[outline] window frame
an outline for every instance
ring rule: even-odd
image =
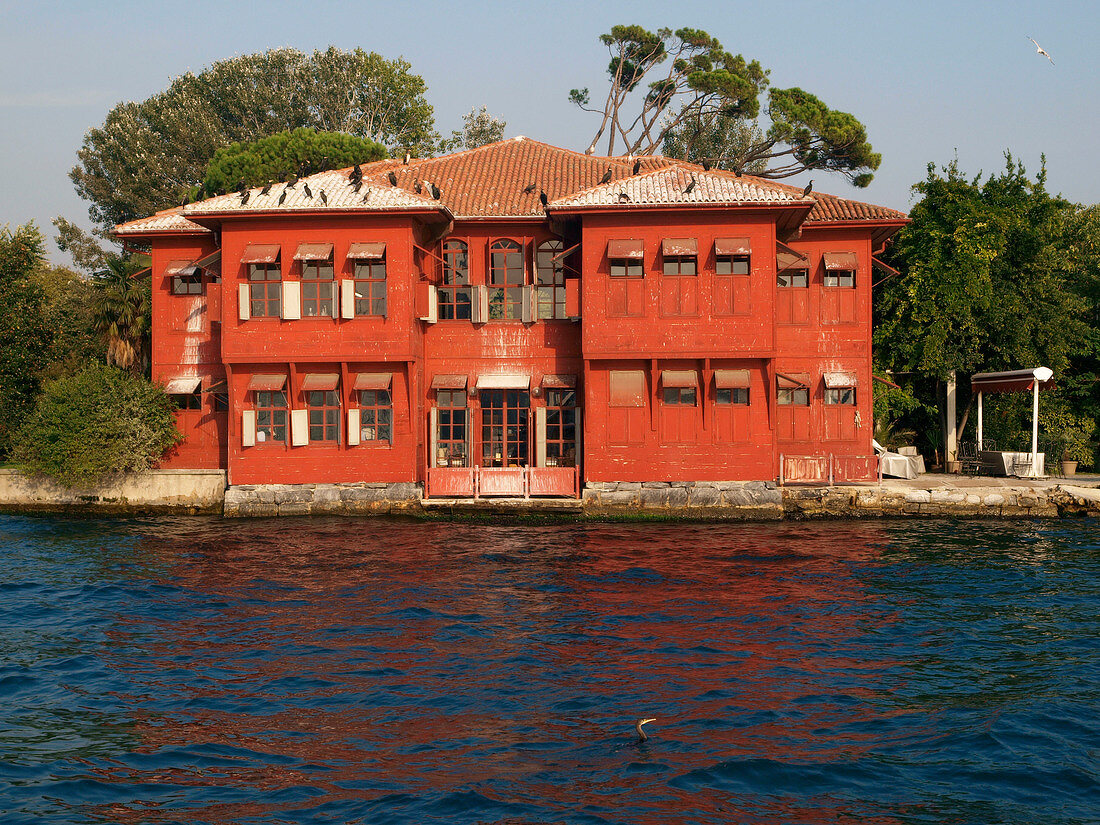
[[[777,272],[777,288],[782,289],[803,289],[809,287],[809,267],[792,267]],[[802,284],[794,283],[795,277],[801,275]],[[783,283],[784,278],[790,279],[790,283]]]
[[[777,406],[785,406],[810,407],[810,391],[809,387],[781,387],[777,389]],[[804,401],[796,400],[805,397]]]
[[[385,251],[380,258],[366,258],[353,260],[354,313],[355,317],[383,317],[387,316],[388,282],[388,269]],[[361,277],[365,269],[366,277]]]
[[[280,443],[284,445],[288,444],[289,408],[286,390],[253,390],[251,402],[256,418],[256,446],[266,443]],[[281,398],[282,404],[275,403],[277,397]],[[263,429],[266,425],[270,429],[270,433]]]
[[[845,269],[830,269],[826,268],[823,280],[823,286],[832,289],[855,289],[855,270]]]
[[[172,276],[171,289],[171,294],[175,296],[198,295],[204,294],[205,290],[205,281],[202,270],[198,269],[189,274],[177,274]],[[182,286],[189,287],[181,291],[178,287]]]
[[[201,389],[197,389],[191,393],[174,393],[170,395],[177,411],[182,412],[201,411],[203,408],[203,402]]]
[[[665,406],[688,407],[698,407],[698,392],[697,387],[668,387],[662,386],[661,397],[661,404]]]
[[[526,390],[500,389],[480,390],[481,426],[481,441],[482,445],[481,466],[486,468],[497,467],[511,467],[513,460],[516,467],[531,467],[530,438],[532,421],[531,416],[530,393]],[[501,458],[497,458],[493,452],[494,446],[501,446]],[[515,456],[509,455],[511,448],[515,449]]]
[[[715,275],[718,277],[749,277],[751,274],[751,254],[716,254],[715,259]],[[735,271],[737,263],[744,263],[745,269],[744,273]],[[726,272],[721,271],[724,264],[728,264],[730,271]]]
[[[855,386],[847,387],[826,387],[824,393],[824,404],[830,406],[857,406],[857,395]]]
[[[248,263],[249,303],[249,318],[282,318],[282,288],[283,280],[280,260],[270,263]],[[264,277],[255,277],[260,273],[264,273]]]
[[[334,318],[336,314],[335,285],[335,269],[333,261],[330,257],[328,260],[300,260],[301,302],[301,310],[300,314],[302,318]],[[322,297],[323,287],[328,285],[328,298]],[[314,312],[308,311],[308,307],[315,308]],[[328,313],[320,311],[327,307]],[[316,292],[311,296],[310,291]]]
[[[554,238],[542,242],[536,247],[535,260],[536,320],[567,320],[566,305],[565,264],[563,256],[554,262],[555,255],[560,255],[566,250],[562,239]],[[544,280],[544,275],[548,275],[551,280]],[[544,254],[546,258],[546,267],[543,263]]]
[[[546,389],[545,398],[545,446],[546,466],[576,467],[577,429],[577,392],[575,388],[563,389]],[[572,429],[572,437],[567,437],[567,432]]]
[[[491,241],[488,248],[489,260],[488,259],[489,321],[522,321],[524,302],[529,278],[526,263],[526,247],[524,242],[511,238],[498,238]],[[519,282],[511,280],[515,273],[515,268],[507,259],[513,256],[519,257]],[[498,256],[505,256],[504,266],[498,266]],[[499,282],[498,275],[505,280]]]
[[[751,396],[749,387],[729,387],[727,388],[716,388],[715,404],[721,406],[751,406]]]
[[[393,394],[391,389],[366,389],[357,391],[357,399],[359,411],[360,443],[372,443],[393,445]],[[372,435],[365,435],[368,426],[373,430]],[[382,437],[382,430],[386,430],[386,437]]]
[[[339,390],[308,390],[303,392],[307,414],[307,433],[309,443],[338,445],[342,443],[340,436],[342,407]],[[315,413],[320,413],[320,422],[315,424]],[[320,435],[315,437],[315,431],[320,429]],[[321,396],[318,404],[317,396]]]
[[[470,429],[470,409],[467,390],[463,389],[436,389],[436,427],[435,440],[437,454],[431,458],[432,466],[471,467],[468,453]],[[442,447],[445,451],[446,465],[439,464],[439,451]],[[460,428],[461,438],[455,437],[455,431]],[[455,422],[460,410],[462,422]],[[443,438],[445,426],[448,437]],[[455,465],[455,461],[462,462]]]
[[[474,291],[470,281],[469,250],[469,241],[454,238],[443,241],[441,249],[441,275],[440,284],[437,288],[437,304],[439,320],[471,321],[473,316],[473,301]],[[465,259],[461,268],[456,265],[456,259]],[[460,300],[464,295],[465,301]]]

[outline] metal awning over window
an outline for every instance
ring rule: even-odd
[[[827,252],[822,255],[826,270],[836,270],[853,271],[857,269],[857,257],[855,253],[845,252]]]
[[[172,395],[189,395],[195,393],[201,384],[201,377],[190,376],[186,377],[178,377],[170,379],[166,382],[165,393]]]
[[[332,243],[300,243],[293,258],[300,261],[327,261],[332,259],[334,246]]]
[[[477,389],[529,389],[530,385],[530,377],[519,374],[496,374],[492,375],[479,375],[476,382]]]
[[[304,375],[301,387],[303,391],[326,391],[335,390],[339,383],[339,373],[315,373]]]
[[[972,390],[976,392],[989,393],[1019,392],[1032,389],[1036,379],[1042,388],[1049,388],[1054,373],[1048,368],[1040,367],[1031,369],[974,374],[971,379]]]
[[[221,272],[221,250],[219,249],[195,262],[195,266],[200,269],[205,269],[219,276]]]
[[[467,385],[467,375],[439,374],[433,377],[431,383],[432,390],[450,390],[465,389]]]
[[[286,374],[254,374],[250,378],[247,389],[251,391],[277,391],[282,390],[286,382]]]
[[[571,389],[576,387],[577,383],[577,375],[544,375],[541,382],[541,387],[552,389]]]
[[[748,388],[750,385],[750,373],[748,369],[742,370],[715,370],[714,375],[716,389]]]
[[[838,388],[851,388],[857,386],[857,379],[855,373],[837,371],[824,373],[823,379],[826,387],[831,389]]]
[[[347,257],[354,260],[380,260],[385,257],[386,245],[384,242],[357,242],[350,245]]]
[[[808,388],[810,379],[808,374],[793,373],[787,374],[777,373],[777,386],[781,389],[797,389]]]
[[[696,256],[698,251],[697,239],[693,238],[667,238],[662,240],[662,255],[666,257],[679,257]]]
[[[698,382],[698,373],[693,370],[663,370],[661,374],[662,386],[668,388],[693,388],[697,386]]]
[[[609,372],[609,402],[611,406],[624,407],[646,407],[646,384],[645,373],[640,370],[621,371],[613,370]]]
[[[633,259],[640,260],[644,258],[644,242],[641,240],[608,240],[607,255],[609,259]]]
[[[358,373],[353,384],[353,389],[358,390],[388,390],[392,382],[392,373]]]
[[[171,260],[165,268],[165,275],[171,276],[182,275],[191,275],[195,273],[197,269],[196,262],[188,260]]]
[[[776,259],[777,271],[781,272],[791,268],[798,269],[803,269],[807,268],[809,258],[795,253],[781,252],[777,252]]]
[[[720,256],[737,255],[751,255],[751,243],[749,238],[744,237],[742,238],[721,238],[715,239],[715,254]]]
[[[280,256],[280,246],[277,244],[247,244],[241,258],[241,262],[245,264],[269,264],[277,262]]]

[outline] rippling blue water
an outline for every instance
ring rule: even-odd
[[[0,517],[0,809],[3,823],[124,823],[696,823],[1080,823],[1100,820],[1100,620],[1100,531],[1096,522],[494,527],[359,520],[224,521],[209,519],[94,521]],[[632,720],[655,716],[647,743],[637,743]]]

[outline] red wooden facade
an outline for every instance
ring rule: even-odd
[[[383,161],[352,170],[323,173],[297,183],[214,198],[117,227],[118,235],[152,247],[154,374],[180,400],[179,426],[188,438],[162,462],[170,468],[225,467],[231,483],[421,482],[431,496],[575,496],[586,481],[756,480],[778,478],[781,455],[828,458],[856,478],[874,474],[871,441],[871,257],[906,220],[902,213],[769,182],[652,156],[633,174],[632,159],[591,157],[520,138],[459,154],[409,162]]]

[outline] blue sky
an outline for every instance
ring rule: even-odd
[[[1046,152],[1050,188],[1078,202],[1100,202],[1100,155],[1092,149],[1100,128],[1100,8],[1096,2],[742,2],[624,2],[486,3],[210,2],[25,2],[0,1],[0,225],[34,220],[52,236],[51,217],[60,214],[87,226],[87,205],[77,197],[67,176],[86,130],[101,124],[108,110],[122,100],[140,100],[166,87],[174,76],[230,56],[286,45],[301,49],[361,47],[391,57],[404,56],[427,82],[439,130],[447,134],[473,106],[483,106],[508,122],[507,136],[522,134],[581,151],[598,124],[566,101],[570,87],[604,88],[607,54],[596,38],[615,24],[704,28],[729,48],[770,68],[773,86],[800,86],[861,119],[884,163],[868,190],[853,190],[839,177],[816,173],[814,188],[906,210],[912,205],[910,186],[924,176],[928,162],[945,163],[955,156],[968,174],[1000,169],[1007,149],[1034,171]],[[1055,67],[1037,55],[1027,36],[1034,37],[1054,56]]]

